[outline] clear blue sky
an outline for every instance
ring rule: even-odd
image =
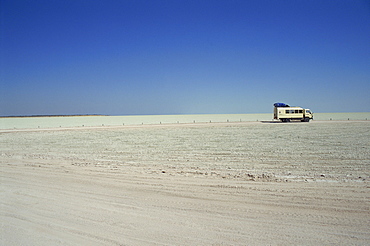
[[[0,0],[1,21],[0,58],[1,74],[0,115],[69,114],[111,114],[116,115],[139,114],[247,113],[271,113],[274,101],[311,108],[315,112],[370,112],[370,2],[366,0],[207,0],[46,0]]]

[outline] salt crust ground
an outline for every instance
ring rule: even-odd
[[[370,229],[369,172],[370,122],[329,122],[273,124],[257,122],[192,124],[54,129],[1,130],[0,135],[0,181],[0,219],[1,223],[0,238],[1,245],[368,245],[370,241]]]

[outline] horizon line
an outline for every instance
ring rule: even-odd
[[[48,114],[42,115],[44,114],[28,115],[10,115],[0,116],[0,118],[22,118],[53,117],[78,117],[99,116],[136,116],[167,115],[214,115],[235,114],[273,114],[271,113],[176,113],[174,114],[54,114]],[[317,113],[366,113],[370,113],[370,111],[366,112],[314,112],[314,114]]]

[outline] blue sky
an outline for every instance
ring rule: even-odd
[[[0,115],[69,114],[108,114],[117,115],[140,114],[257,113],[271,113],[274,102],[283,102],[310,108],[315,112],[370,112],[370,1],[350,0],[224,0],[130,0],[59,0],[0,0],[1,21],[0,62]]]

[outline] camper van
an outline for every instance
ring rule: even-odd
[[[274,119],[279,120],[283,122],[289,122],[293,120],[305,122],[309,122],[313,118],[313,114],[310,109],[305,109],[300,107],[296,107],[296,106],[292,107],[284,103],[275,103],[274,106]]]

